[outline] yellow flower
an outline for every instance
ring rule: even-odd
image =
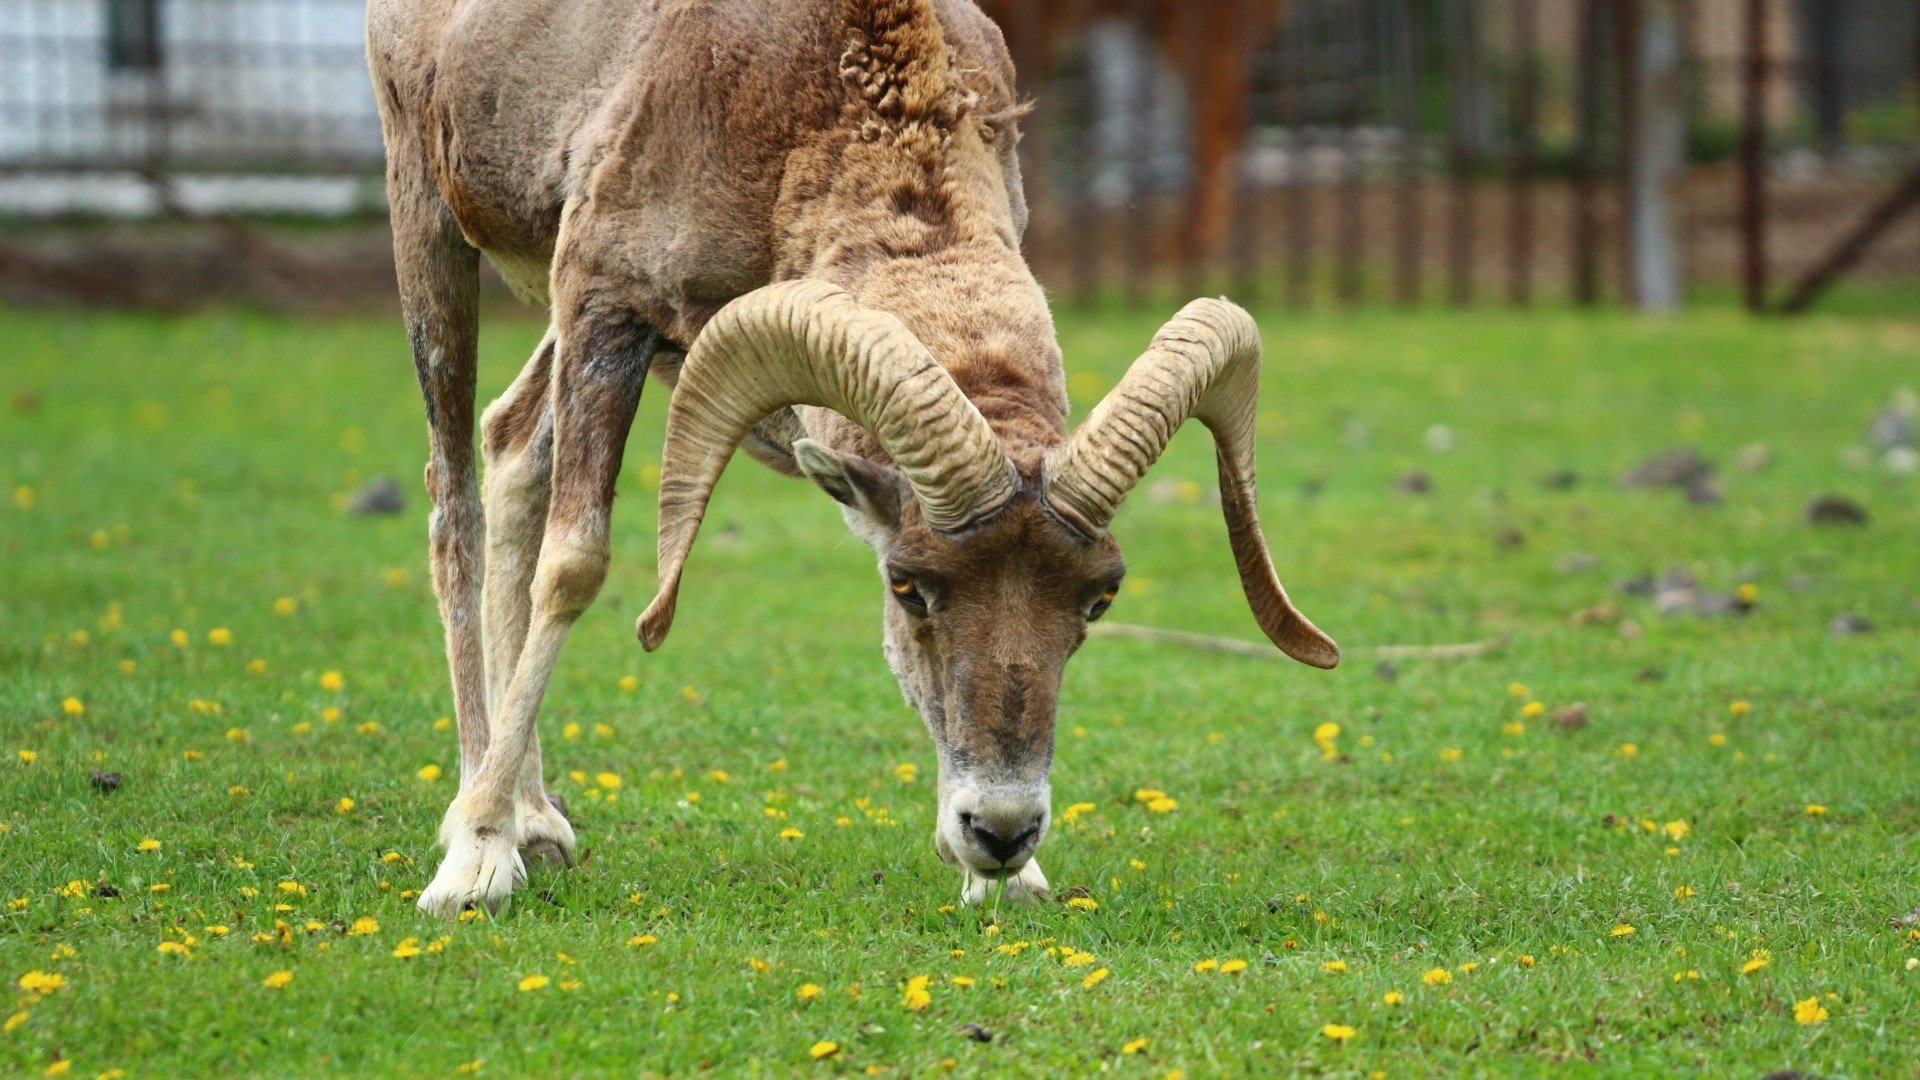
[[[1772,955],[1769,950],[1757,949],[1750,954],[1750,959],[1743,964],[1740,970],[1742,974],[1752,974],[1765,968],[1771,963]]]
[[[1534,967],[1537,961],[1533,955],[1529,954],[1524,954],[1518,958],[1518,963],[1523,967],[1529,968]]]
[[[619,689],[626,692],[631,692],[637,689],[639,685],[639,681],[636,675],[629,674],[621,677],[617,684]]]
[[[794,840],[803,838],[805,834],[802,830],[792,827],[782,829],[779,836],[784,839]]]
[[[909,979],[903,994],[902,1005],[910,1011],[924,1011],[931,1003],[932,999],[928,987],[930,976],[918,975]]]
[[[1521,711],[1523,716],[1530,719],[1537,718],[1545,713],[1545,704],[1537,700],[1526,702]]]
[[[1502,725],[1503,734],[1516,737],[1525,735],[1526,729],[1526,724],[1518,721],[1513,721]]]
[[[392,952],[392,956],[399,959],[409,959],[419,956],[421,952],[418,937],[408,937],[399,942]]]
[[[28,1010],[20,1010],[7,1017],[4,1023],[0,1028],[9,1033],[17,1029],[28,1021],[30,1014]]]
[[[1443,762],[1457,762],[1463,759],[1464,752],[1461,748],[1455,747],[1443,749],[1440,756]]]
[[[357,729],[360,734],[369,735],[376,734],[381,730],[381,726],[375,721],[367,721],[358,725]],[[336,712],[338,710],[329,710]]]
[[[274,601],[272,607],[276,614],[282,616],[290,616],[296,613],[299,605],[297,599],[291,596],[281,596]]]
[[[1444,968],[1437,967],[1425,973],[1422,977],[1423,982],[1428,985],[1441,986],[1452,984],[1453,979],[1451,972]]]
[[[570,740],[578,739],[581,735],[583,730],[581,725],[576,722],[570,722],[563,727],[562,732],[563,738]]]
[[[1698,969],[1687,969],[1687,970],[1675,972],[1672,978],[1672,982],[1679,983],[1685,981],[1698,981],[1702,979],[1702,975]]]
[[[917,764],[910,762],[904,762],[896,765],[894,771],[899,780],[903,783],[910,784],[916,782],[917,776]]]
[[[197,750],[186,750],[182,752],[182,759],[188,762],[198,762],[205,759],[205,752]]]
[[[435,731],[445,731],[450,730],[453,726],[453,722],[452,718],[443,716],[436,719],[433,725]]]
[[[724,770],[716,769],[709,772],[709,778],[715,782],[724,784],[729,783],[731,778],[729,773]]]
[[[63,1076],[70,1071],[72,1064],[72,1058],[63,1058],[50,1063],[43,1071],[43,1076],[51,1078]]]
[[[1688,899],[1692,898],[1696,895],[1693,887],[1686,885],[1682,885],[1675,888],[1674,892],[1674,896],[1679,899]]]
[[[1136,801],[1144,803],[1160,798],[1166,797],[1166,793],[1157,789],[1147,788],[1136,789],[1134,796]]]
[[[1396,990],[1386,992],[1383,996],[1382,1000],[1384,1004],[1392,1006],[1402,1005],[1405,1000],[1404,994]]]
[[[1080,802],[1069,805],[1062,813],[1061,818],[1062,823],[1072,823],[1081,816],[1092,812],[1097,808],[1096,804],[1088,802]]]
[[[336,692],[342,690],[345,684],[344,676],[338,671],[329,670],[321,675],[319,683],[322,689]]]
[[[434,763],[430,763],[418,770],[416,774],[420,780],[431,783],[436,782],[442,777],[443,771],[440,766]]]
[[[139,841],[136,846],[138,851],[144,853],[150,853],[160,850],[163,846],[161,841],[153,838],[146,838]]]
[[[1636,928],[1630,924],[1622,923],[1614,926],[1610,932],[1610,936],[1618,938],[1632,935],[1636,932]]]
[[[533,974],[525,977],[518,982],[518,991],[523,992],[530,992],[539,990],[548,986],[551,981],[549,977],[539,974]]]
[[[1667,822],[1662,828],[1664,832],[1674,840],[1682,840],[1691,835],[1693,829],[1689,822],[1682,819]]]
[[[351,936],[368,936],[380,932],[380,924],[374,917],[364,916],[356,919],[351,925],[347,933]]]
[[[822,994],[823,989],[820,985],[813,983],[804,983],[797,989],[797,996],[801,1001],[808,1002],[816,999]]]
[[[1123,1054],[1131,1055],[1136,1054],[1144,1050],[1150,1042],[1146,1037],[1138,1037],[1124,1044],[1122,1048]]]
[[[1336,760],[1339,756],[1337,742],[1342,730],[1339,724],[1331,722],[1324,722],[1316,727],[1312,737],[1316,745],[1320,749],[1325,760]]]
[[[35,969],[27,972],[18,979],[16,985],[25,992],[36,994],[48,994],[64,988],[68,985],[64,976]]]
[[[1518,698],[1526,698],[1531,696],[1531,690],[1523,683],[1515,681],[1511,683],[1507,689],[1508,695]]]
[[[836,1055],[841,1049],[836,1042],[825,1040],[814,1043],[809,1051],[811,1057],[816,1060],[822,1059]]]
[[[599,787],[609,790],[617,790],[623,786],[623,780],[618,774],[611,772],[601,772],[596,775],[595,780]]]
[[[1110,970],[1105,967],[1101,967],[1088,974],[1082,981],[1083,988],[1091,989],[1109,976]]]
[[[1751,703],[1745,700],[1736,700],[1729,705],[1729,713],[1736,717],[1743,717],[1749,714],[1752,709]]]
[[[1192,970],[1196,973],[1204,973],[1217,970],[1220,967],[1219,960],[1210,958],[1197,962]]]
[[[16,487],[13,492],[13,501],[19,509],[31,509],[36,503],[36,492],[31,486],[22,485]]]
[[[1357,1035],[1357,1030],[1350,1026],[1333,1023],[1329,1023],[1322,1028],[1321,1034],[1326,1037],[1338,1043],[1343,1042]]]
[[[1099,905],[1097,901],[1089,897],[1077,896],[1068,900],[1067,905],[1073,909],[1083,911],[1093,911],[1098,909]]]
[[[230,629],[223,627],[218,627],[209,631],[208,638],[209,643],[216,646],[230,646],[233,642],[233,635]]]
[[[62,701],[62,710],[64,714],[72,716],[84,715],[86,710],[83,702],[76,697],[69,696]]]
[[[785,772],[788,768],[788,761],[784,758],[780,758],[768,764],[768,770],[774,772]]]
[[[1334,960],[1323,963],[1323,971],[1329,973],[1336,973],[1343,974],[1349,972],[1349,967],[1346,962],[1339,960]]]
[[[1804,1025],[1814,1025],[1825,1021],[1830,1017],[1828,1012],[1821,1004],[1816,995],[1796,1002],[1794,1008],[1794,1017],[1797,1023]]]
[[[183,629],[176,628],[170,632],[169,638],[174,647],[185,648],[190,644],[190,635]]]
[[[169,940],[159,943],[156,948],[158,952],[165,954],[186,956],[191,955],[188,947],[184,943]]]
[[[1094,953],[1077,950],[1069,947],[1065,949],[1062,954],[1062,965],[1070,967],[1084,966],[1094,963],[1097,959]]]
[[[1234,974],[1244,971],[1249,963],[1243,959],[1230,959],[1221,963],[1218,968],[1219,972],[1223,974]]]
[[[1169,813],[1178,809],[1177,801],[1169,797],[1162,796],[1147,802],[1146,809],[1155,813]]]
[[[253,658],[247,665],[246,670],[252,674],[264,674],[268,668],[268,664],[264,659],[258,658]]]
[[[1708,740],[1710,745],[1716,747],[1724,747],[1728,741],[1726,734],[1719,732],[1714,732],[1709,735]]]
[[[1805,807],[1805,813],[1810,816],[1822,816],[1828,813],[1828,809],[1825,805],[1819,804],[1807,804]]]
[[[770,971],[772,966],[769,962],[753,957],[749,957],[747,962],[752,970],[757,973],[766,973]]]
[[[1636,743],[1627,742],[1621,744],[1618,748],[1618,752],[1622,757],[1632,758],[1637,757],[1639,753],[1639,748]]]
[[[336,803],[336,811],[340,814],[348,814],[353,810],[356,804],[352,798],[343,796]]]
[[[36,762],[39,756],[37,752],[29,749],[22,749],[17,752],[18,760],[24,764],[32,764]]]
[[[639,934],[629,939],[627,943],[630,947],[643,947],[652,945],[657,943],[658,939],[655,935],[649,934]]]
[[[1742,604],[1751,605],[1757,602],[1760,594],[1759,586],[1753,583],[1743,583],[1736,588],[1736,597]]]

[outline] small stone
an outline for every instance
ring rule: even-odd
[[[383,475],[373,478],[352,495],[349,506],[350,512],[357,516],[389,516],[401,513],[405,507],[405,500],[398,484],[392,477]]]
[[[1402,475],[1396,483],[1397,489],[1407,494],[1423,495],[1428,493],[1431,489],[1431,479],[1427,473],[1420,471],[1413,471]]]
[[[1562,468],[1549,471],[1538,478],[1538,482],[1542,489],[1560,491],[1569,490],[1577,486],[1579,479],[1578,473],[1570,469]]]
[[[1805,520],[1813,526],[1833,526],[1856,527],[1865,526],[1869,520],[1869,513],[1861,504],[1845,496],[1834,494],[1824,494],[1810,501],[1805,510]]]
[[[1895,447],[1886,451],[1882,459],[1882,465],[1888,471],[1896,475],[1911,475],[1920,470],[1920,452],[1911,447]]]
[[[1743,612],[1751,606],[1742,602],[1735,594],[1708,590],[1697,590],[1693,596],[1692,612],[1698,616],[1710,618]]]
[[[1704,476],[1689,482],[1684,491],[1686,500],[1693,505],[1717,505],[1725,500],[1718,480],[1711,476]]]
[[[1760,472],[1769,468],[1772,462],[1772,453],[1766,443],[1756,442],[1741,448],[1736,455],[1736,462],[1742,470],[1752,473]]]
[[[1699,479],[1711,476],[1714,466],[1694,448],[1684,448],[1656,454],[1644,460],[1622,477],[1622,484],[1629,487],[1686,487]]]
[[[1399,676],[1399,669],[1390,661],[1382,661],[1375,668],[1374,674],[1383,681],[1390,683],[1396,682]]]
[[[1915,434],[1913,416],[1894,407],[1890,407],[1880,411],[1871,422],[1866,436],[1869,444],[1876,448],[1883,449],[1915,446]]]
[[[103,793],[110,793],[119,789],[123,781],[122,774],[117,772],[107,772],[97,768],[91,771],[89,779],[92,787]]]
[[[1633,578],[1621,579],[1615,583],[1615,590],[1624,595],[1644,598],[1654,596],[1657,590],[1655,581],[1651,574],[1643,574]]]
[[[1549,715],[1549,722],[1556,727],[1566,730],[1576,730],[1587,725],[1589,718],[1588,708],[1582,703],[1574,703],[1555,710]]]
[[[1356,419],[1349,419],[1343,427],[1343,438],[1351,446],[1358,449],[1363,449],[1371,446],[1373,439],[1371,426],[1364,421]]]
[[[1668,569],[1660,580],[1659,587],[1663,590],[1688,589],[1696,587],[1699,583],[1692,573],[1683,567],[1676,566]]]
[[[1556,563],[1557,570],[1562,574],[1574,575],[1587,573],[1599,568],[1601,561],[1598,556],[1587,552],[1570,552],[1561,556]]]
[[[1424,441],[1427,448],[1434,453],[1448,453],[1455,447],[1456,439],[1453,429],[1443,424],[1436,424],[1429,427],[1424,434]]]
[[[1829,624],[1828,631],[1831,636],[1841,637],[1869,633],[1875,629],[1870,620],[1857,614],[1848,613],[1836,616]]]

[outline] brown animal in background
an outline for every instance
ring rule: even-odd
[[[1124,569],[1107,523],[1186,417],[1199,416],[1216,434],[1229,535],[1258,622],[1288,654],[1323,667],[1337,662],[1337,647],[1292,607],[1273,572],[1254,512],[1253,436],[1259,350],[1253,321],[1225,301],[1196,301],[1176,317],[1084,425],[1069,436],[1063,370],[1044,296],[1018,253],[1026,213],[1015,158],[1013,71],[997,29],[963,0],[373,0],[367,42],[385,133],[401,298],[430,425],[431,556],[453,681],[462,759],[461,786],[440,830],[447,854],[419,906],[445,916],[477,903],[496,910],[525,874],[521,850],[572,861],[574,830],[545,796],[535,719],[563,643],[607,576],[612,489],[642,385],[650,373],[673,388],[661,472],[658,594],[637,625],[644,646],[657,649],[670,629],[686,561],[714,486],[737,446],[784,473],[811,477],[880,556],[887,660],[936,743],[940,771],[936,850],[963,872],[963,896],[977,902],[995,877],[1029,897],[1047,889],[1033,854],[1048,829],[1054,718],[1062,667],[1115,596]],[[483,252],[524,297],[551,308],[551,328],[521,375],[484,416],[485,503],[473,459],[477,269]]]
[[[1218,252],[1224,244],[1236,195],[1236,166],[1246,138],[1253,57],[1276,27],[1287,0],[1013,0],[980,0],[980,7],[1006,31],[1017,57],[1032,57],[1043,65],[1060,42],[1082,36],[1090,23],[1103,19],[1137,19],[1143,32],[1187,88],[1193,132],[1194,175],[1171,246],[1174,257],[1189,264]]]

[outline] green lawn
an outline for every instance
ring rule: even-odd
[[[1041,859],[1057,891],[1082,885],[1098,907],[952,909],[961,883],[931,851],[933,755],[878,655],[881,586],[824,495],[742,461],[721,486],[665,650],[643,655],[631,627],[652,590],[652,499],[665,396],[649,390],[623,479],[610,584],[575,632],[543,717],[550,780],[571,799],[584,865],[536,878],[501,919],[442,926],[414,912],[457,765],[437,619],[425,568],[424,423],[397,319],[0,315],[0,974],[0,1075],[319,1075],[939,1074],[1186,1076],[1536,1074],[1570,1064],[1579,1075],[1910,1075],[1920,1057],[1920,932],[1892,924],[1920,904],[1920,481],[1848,460],[1876,409],[1920,377],[1920,325],[1856,316],[1761,322],[1714,310],[1667,322],[1571,314],[1265,316],[1264,519],[1294,598],[1348,650],[1337,672],[1101,638],[1071,664],[1062,701],[1055,806],[1094,804],[1054,830]],[[1251,637],[1217,510],[1207,436],[1185,433],[1115,523],[1132,569],[1114,620]],[[1169,310],[1059,315],[1079,409],[1108,387]],[[1758,588],[1750,615],[1664,617],[1615,582],[1675,566],[1716,590]],[[1690,442],[1721,463],[1723,505],[1616,483],[1644,455]],[[1509,644],[1478,660],[1401,660],[1391,681],[1367,647],[1499,638]],[[541,328],[493,322],[484,340],[486,388],[503,389]],[[410,503],[399,518],[349,517],[344,494],[379,473],[397,475]],[[1872,515],[1865,529],[1813,529],[1801,509],[1823,491],[1858,498]],[[1771,448],[1772,468],[1749,474],[1732,459],[1756,440]],[[1865,616],[1875,633],[1830,637],[1841,613]],[[902,990],[927,975],[932,1004],[910,1012]],[[1164,790],[1179,809],[1148,812],[1137,790]],[[1589,722],[1569,730],[1549,717],[1578,701]],[[1397,490],[1414,469],[1431,475],[1428,495]],[[1329,759],[1313,737],[1328,722],[1341,728]],[[1427,447],[1432,424],[1452,429],[1449,453]],[[1556,468],[1579,474],[1565,491],[1538,482]],[[95,790],[95,768],[120,773],[118,791]]]

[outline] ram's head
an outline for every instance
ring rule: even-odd
[[[1243,587],[1261,629],[1288,655],[1317,667],[1335,666],[1338,648],[1293,606],[1275,574],[1255,511],[1254,436],[1259,368],[1258,331],[1245,311],[1225,301],[1195,300],[1164,327],[1121,382],[1065,442],[1015,459],[936,359],[896,318],[860,307],[848,294],[824,284],[797,282],[763,288],[728,305],[703,330],[686,360],[670,410],[661,484],[660,593],[639,621],[638,633],[649,650],[662,643],[673,618],[681,573],[715,483],[735,449],[758,422],[791,405],[831,408],[869,433],[887,460],[869,459],[804,438],[792,443],[795,465],[842,504],[850,525],[876,549],[886,594],[886,654],[904,693],[936,740],[940,770],[936,849],[965,873],[964,896],[977,902],[990,879],[1008,877],[1015,894],[1043,893],[1047,885],[1032,857],[1051,823],[1049,784],[1058,693],[1065,663],[1117,595],[1125,568],[1107,527],[1117,508],[1188,417],[1200,418],[1216,439],[1222,504]]]

